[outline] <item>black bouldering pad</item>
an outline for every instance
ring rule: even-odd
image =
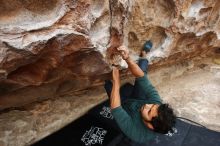
[[[173,133],[169,133],[165,135],[161,134],[156,134],[156,138],[148,142],[149,143],[142,144],[134,142],[125,136],[120,130],[114,120],[112,115],[111,115],[108,101],[106,101],[92,109],[86,114],[82,117],[73,122],[60,130],[45,138],[40,141],[36,142],[33,146],[90,146],[101,146],[99,145],[106,146],[220,146],[220,132],[213,131],[202,127],[190,124],[181,120],[177,120],[177,123]]]

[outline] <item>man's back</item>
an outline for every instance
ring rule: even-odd
[[[122,131],[129,137],[134,141],[142,143],[153,138],[154,138],[154,132],[152,131],[148,128],[146,126],[143,122],[142,117],[141,119],[140,108],[145,104],[161,104],[161,101],[159,96],[157,92],[152,85],[149,80],[148,80],[146,75],[143,75],[145,76],[136,79],[135,83],[131,97],[122,102],[122,106],[112,110],[112,113],[117,123]]]

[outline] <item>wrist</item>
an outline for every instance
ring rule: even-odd
[[[113,80],[113,84],[116,88],[120,88],[120,81],[117,79],[113,79],[112,82]]]
[[[123,59],[127,62],[131,61],[131,59],[129,55],[126,59]]]

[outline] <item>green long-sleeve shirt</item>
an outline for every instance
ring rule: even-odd
[[[145,104],[161,104],[161,100],[159,95],[155,88],[153,87],[151,83],[148,79],[146,73],[143,77],[137,78],[136,78],[132,96],[124,101],[122,104],[123,105],[113,109],[112,108],[112,113],[117,124],[124,134],[134,141],[141,143],[143,143],[149,140],[154,138],[154,132],[148,128],[144,124],[141,117],[140,108]]]

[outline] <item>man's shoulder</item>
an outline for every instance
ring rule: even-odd
[[[131,104],[130,109],[123,108],[122,106],[121,106],[112,110],[115,120],[118,121],[119,124],[122,131],[132,140],[136,142],[141,143],[145,142],[154,138],[154,132],[153,132],[143,124],[140,113],[139,108],[140,105],[135,107],[135,104],[132,105],[131,99],[130,102]],[[128,114],[130,118],[126,118],[126,114],[128,117]]]
[[[141,120],[135,124],[135,129],[136,127],[135,133],[133,139],[133,140],[137,142],[142,143],[146,142],[155,138],[155,132],[152,131],[148,128],[142,123],[142,119],[138,119]]]

